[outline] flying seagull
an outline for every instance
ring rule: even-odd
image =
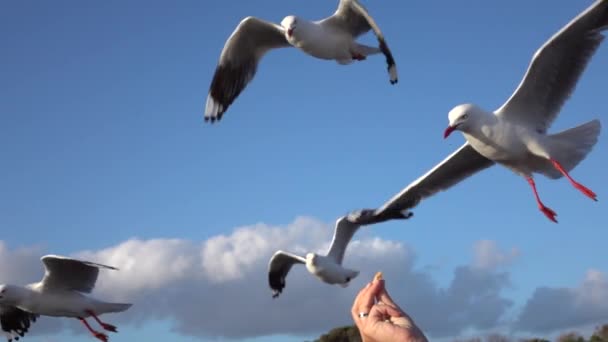
[[[254,77],[260,60],[269,50],[293,46],[316,58],[328,60],[334,60],[343,65],[350,64],[355,60],[362,61],[368,56],[382,52],[385,55],[391,84],[395,84],[398,80],[396,64],[380,29],[364,7],[356,0],[340,0],[336,12],[329,17],[316,21],[309,21],[294,15],[285,16],[280,25],[250,16],[242,20],[228,39],[221,53],[211,84],[206,103],[204,118],[212,123],[220,120],[229,107]],[[372,29],[380,43],[378,48],[357,43],[355,39]]]
[[[506,167],[527,179],[532,188],[539,208],[550,220],[557,222],[555,212],[544,205],[539,198],[533,178],[533,173],[540,173],[550,178],[555,179],[565,176],[571,184],[592,199],[596,200],[596,194],[571,178],[568,173],[584,159],[596,143],[600,130],[600,122],[595,120],[556,134],[547,134],[547,130],[574,89],[587,64],[604,38],[600,32],[608,27],[608,0],[599,0],[576,17],[543,45],[534,55],[523,79],[511,97],[494,113],[485,111],[472,104],[459,105],[449,112],[449,125],[443,134],[446,139],[454,130],[460,130],[468,141],[443,161],[411,184],[375,212],[379,219],[394,212],[413,208],[423,199],[447,189],[472,175],[497,163]]]
[[[103,302],[84,295],[83,293],[90,293],[94,288],[100,268],[118,270],[113,267],[86,261],[82,261],[54,255],[45,255],[41,259],[45,269],[45,275],[40,282],[22,286],[0,284],[0,323],[2,329],[8,337],[8,341],[17,340],[24,335],[40,315],[60,317],[72,317],[80,320],[94,337],[104,342],[108,341],[108,336],[104,333],[94,330],[85,319],[91,316],[106,331],[117,332],[116,326],[102,322],[98,316],[105,313],[121,312],[126,310],[133,304],[111,303]]]
[[[324,282],[330,284],[338,284],[344,287],[348,285],[350,281],[358,275],[359,271],[346,268],[342,266],[343,257],[348,244],[360,226],[378,223],[390,219],[407,219],[412,217],[413,213],[406,211],[396,211],[382,219],[375,218],[373,209],[362,209],[339,218],[336,222],[332,241],[326,256],[319,255],[314,253],[307,253],[305,257],[286,252],[279,250],[270,258],[268,275],[269,285],[273,293],[273,298],[278,297],[284,288],[286,283],[285,279],[293,264],[304,264],[309,272]]]

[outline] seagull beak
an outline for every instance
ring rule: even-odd
[[[292,27],[293,28],[288,28],[287,31],[287,36],[290,37],[294,34],[293,33],[294,28]]]
[[[457,126],[448,126],[445,131],[444,134],[444,139],[448,137],[452,132],[456,130]]]

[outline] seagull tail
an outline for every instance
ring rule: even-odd
[[[601,126],[600,121],[596,119],[553,135],[549,135],[549,153],[551,157],[559,162],[568,172],[575,168],[588,154],[596,144],[601,130]],[[546,170],[544,174],[551,178],[557,178],[561,177],[561,173],[551,166],[544,169]]]
[[[100,303],[99,306],[96,311],[106,313],[114,313],[126,311],[128,309],[133,305],[129,303]]]
[[[356,44],[355,48],[356,52],[367,57],[368,56],[380,53],[381,52],[380,48],[366,45],[357,43],[354,44]]]

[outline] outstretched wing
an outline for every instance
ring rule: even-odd
[[[350,33],[353,37],[357,37],[367,32],[372,29],[379,43],[379,47],[381,51],[385,56],[391,84],[398,83],[398,75],[395,61],[385,39],[383,34],[373,18],[364,6],[359,3],[358,0],[340,0],[337,10],[332,16],[327,18],[322,21],[324,25],[333,26],[346,31]]]
[[[347,247],[350,241],[354,235],[361,225],[351,220],[353,213],[339,218],[336,223],[332,240],[331,244],[327,253],[328,257],[333,259],[337,264],[341,264]]]
[[[476,173],[493,165],[494,162],[482,156],[467,143],[465,144],[422,176],[413,182],[378,209],[375,214],[379,219],[390,219],[405,211],[414,207],[422,200],[451,187]]]
[[[212,80],[206,103],[204,118],[212,123],[220,120],[229,107],[254,77],[260,60],[265,53],[270,49],[290,46],[286,39],[283,27],[254,17],[247,17],[241,21],[224,46]]]
[[[350,33],[353,37],[357,37],[368,32],[372,27],[370,22],[367,17],[371,18],[367,13],[366,9],[362,6],[356,7],[352,4],[357,2],[354,0],[340,0],[336,12],[331,16],[323,20],[324,24],[329,25],[333,25],[342,29]],[[365,14],[364,16],[361,12]]]
[[[502,107],[496,110],[497,114],[536,128],[540,132],[545,132],[557,116],[566,100],[569,98],[588,63],[605,37],[600,32],[608,27],[608,0],[599,0],[571,21],[536,51],[530,63],[527,71],[517,89]]]
[[[22,310],[12,306],[0,305],[0,327],[7,337],[8,342],[16,341],[27,333],[31,325],[36,321],[39,316]]]
[[[83,261],[55,255],[46,255],[41,258],[45,268],[45,274],[42,280],[42,284],[45,289],[61,289],[72,290],[90,294],[94,287],[99,273],[99,268],[103,268],[117,270],[116,268],[109,266],[86,261]]]
[[[286,284],[285,280],[288,273],[294,264],[306,264],[306,259],[300,256],[282,251],[279,250],[270,258],[268,275],[269,285],[273,293],[273,298],[279,297]]]

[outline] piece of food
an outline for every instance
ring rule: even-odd
[[[382,272],[377,272],[374,277],[375,282],[377,280],[381,280],[383,279],[383,275]]]

